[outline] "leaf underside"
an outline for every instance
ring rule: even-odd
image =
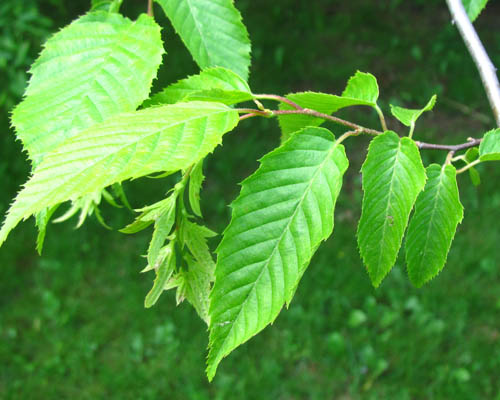
[[[45,208],[101,189],[114,183],[151,174],[156,172],[181,170],[195,163],[212,151],[221,142],[223,134],[233,129],[238,124],[238,112],[224,105],[217,103],[189,102],[150,108],[132,113],[120,114],[88,129],[66,141],[53,152],[48,154],[19,194],[10,209],[0,232],[0,245],[5,240],[7,235],[20,221]]]
[[[388,131],[383,134],[374,138],[370,144],[367,157],[362,167],[362,181],[364,194],[362,206],[362,212],[357,233],[360,252],[374,286],[377,287],[395,263],[410,213],[412,209],[418,194],[424,187],[426,178],[424,169],[417,146],[412,140],[406,137],[400,138],[393,131]]]
[[[437,95],[433,95],[426,105],[420,109],[410,109],[397,106],[390,105],[391,109],[391,113],[403,124],[409,127],[413,125],[416,121],[424,112],[432,110],[436,102]]]
[[[248,80],[248,71],[250,64],[250,43],[246,29],[242,22],[240,12],[235,8],[232,0],[157,0],[196,62],[202,69],[219,66],[232,70],[244,79]]]
[[[439,273],[444,266],[458,224],[463,219],[463,208],[459,199],[459,193],[456,180],[456,170],[452,165],[440,166],[432,163],[426,170],[428,179],[424,189],[419,195],[415,204],[415,212],[411,219],[408,229],[405,246],[407,267],[410,280],[415,286],[419,287]]]
[[[23,100],[13,111],[12,121],[17,133],[35,166],[39,164],[46,153],[51,151],[65,140],[112,115],[135,110],[148,95],[154,77],[161,62],[163,50],[159,26],[148,16],[142,14],[135,23],[120,15],[101,11],[87,14],[52,36],[46,43],[42,52],[31,68],[32,75]]]
[[[211,294],[210,315],[210,339],[207,374],[211,380],[221,359],[261,330],[275,319],[285,303],[289,304],[299,281],[315,250],[332,232],[335,203],[342,184],[342,176],[348,165],[343,146],[337,143],[331,132],[322,128],[309,127],[295,134],[285,144],[263,157],[260,168],[242,183],[241,193],[232,205],[232,219],[217,250],[218,257],[215,284]]]

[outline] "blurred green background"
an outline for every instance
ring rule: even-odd
[[[466,173],[458,177],[465,214],[443,272],[419,291],[409,284],[401,258],[378,290],[373,289],[358,255],[355,234],[362,194],[359,172],[369,138],[355,138],[346,143],[351,164],[336,208],[336,225],[333,237],[321,246],[305,274],[290,308],[282,313],[274,324],[224,360],[213,383],[209,385],[204,375],[207,329],[187,303],[176,308],[174,293],[165,293],[153,309],[143,309],[143,300],[152,283],[152,274],[138,274],[145,264],[143,257],[150,232],[127,236],[102,228],[92,217],[80,230],[74,230],[74,222],[50,225],[42,258],[34,250],[36,232],[32,219],[14,231],[0,251],[0,399],[495,399],[500,400],[500,198],[500,165],[491,163],[479,166],[483,184],[473,187]],[[421,117],[414,137],[439,143],[460,143],[495,126],[478,75],[450,18],[444,0],[352,0],[348,1],[236,0],[254,44],[250,84],[255,92],[280,94],[307,89],[339,94],[356,69],[373,73],[379,80],[382,107],[388,115],[388,103],[412,107],[422,106],[433,93],[439,94],[435,111]],[[22,96],[29,67],[47,36],[88,10],[88,1],[38,0],[2,0],[0,9],[0,215],[4,215],[13,196],[29,174],[29,166],[9,124],[9,110]],[[277,121],[252,119],[244,122],[207,161],[202,204],[209,226],[221,233],[231,214],[227,206],[238,193],[237,183],[257,168],[256,160],[280,142]],[[159,8],[155,8],[156,19],[162,26],[167,54],[154,90],[198,70]],[[500,3],[492,0],[475,25],[495,64],[500,67]],[[143,179],[124,186],[135,208],[162,198],[170,181]],[[357,108],[342,112],[343,117],[377,128],[377,117],[365,109]],[[103,216],[117,229],[133,219],[129,213],[103,206]],[[122,11],[133,19],[146,9],[146,1],[125,0]],[[425,151],[424,163],[444,161],[445,153]],[[392,118],[389,127],[405,132]]]

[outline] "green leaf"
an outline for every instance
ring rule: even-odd
[[[247,31],[242,22],[240,12],[235,8],[232,0],[156,0],[160,5],[197,63],[201,69],[218,66],[230,69],[246,80],[248,79],[248,69],[250,65],[250,52],[251,48]]]
[[[342,94],[342,97],[347,98],[355,99],[365,104],[376,108],[379,94],[379,90],[376,78],[371,74],[358,71],[349,80],[345,90]]]
[[[159,265],[156,271],[156,276],[152,288],[145,298],[145,307],[148,308],[152,307],[156,302],[164,290],[166,284],[173,273],[176,267],[175,244],[174,240],[162,249],[160,254],[158,263]]]
[[[331,132],[325,129],[310,127],[298,132],[281,146],[263,157],[260,168],[242,183],[240,195],[232,204],[232,219],[217,250],[218,255],[215,284],[211,294],[210,315],[210,336],[207,375],[211,381],[221,359],[261,330],[276,318],[284,304],[289,304],[300,279],[316,249],[332,232],[335,203],[341,187],[343,175],[348,165],[343,146],[337,143]]]
[[[205,227],[192,222],[185,217],[182,222],[182,234],[181,241],[186,245],[196,261],[203,270],[211,277],[213,277],[215,266],[212,256],[207,243],[207,239],[216,235],[216,233]]]
[[[426,105],[421,109],[410,109],[404,108],[397,106],[390,105],[393,116],[399,120],[403,124],[409,127],[413,127],[416,121],[424,112],[432,110],[436,102],[437,95],[433,95]]]
[[[315,92],[303,92],[290,94],[285,97],[302,107],[314,110],[328,115],[346,107],[360,105],[377,107],[376,102],[378,98],[378,87],[377,82],[374,76],[370,74],[357,71],[355,75],[350,78],[342,96],[328,94]],[[304,115],[298,115],[283,115],[279,116],[279,121],[282,133],[282,141],[287,140],[291,134],[307,126],[320,126],[325,119]],[[282,110],[292,110],[293,107],[285,103],[280,103],[279,108]]]
[[[474,161],[479,158],[479,150],[477,147],[473,147],[473,148],[468,149],[465,154],[465,161],[468,163],[470,163]]]
[[[162,171],[175,171],[184,169],[206,156],[221,142],[223,134],[233,129],[237,124],[239,119],[238,112],[222,104],[216,103],[191,102],[150,108],[132,113],[121,114],[88,129],[68,140],[47,156],[21,191],[10,209],[0,232],[0,245],[5,240],[9,232],[22,220],[43,209],[70,199],[74,199],[121,181],[139,177]]]
[[[60,205],[55,205],[49,209],[45,209],[36,214],[36,225],[38,229],[37,241],[36,248],[39,255],[42,255],[43,246],[46,233],[47,226],[52,216],[59,206]]]
[[[469,176],[474,186],[479,186],[481,182],[480,174],[479,173],[476,168],[472,167],[471,166],[468,170],[469,172]]]
[[[477,18],[486,5],[488,1],[489,0],[462,0],[465,9],[470,20],[473,21]]]
[[[361,255],[366,266],[373,285],[377,287],[395,263],[411,210],[419,193],[424,188],[426,177],[419,151],[415,143],[408,137],[399,138],[392,130],[374,138],[370,144],[367,157],[362,167],[362,179],[364,194],[362,206],[362,213],[358,228],[358,243]]]
[[[91,3],[91,11],[105,11],[114,13],[119,12],[120,7],[123,0],[92,0]]]
[[[451,165],[442,166],[433,163],[426,170],[428,179],[424,189],[419,195],[415,204],[415,211],[409,224],[405,246],[407,267],[410,280],[416,287],[420,287],[439,273],[444,266],[458,224],[463,220],[463,208],[459,199],[459,193],[456,180],[456,169]]]
[[[189,202],[192,209],[195,215],[202,217],[200,205],[200,193],[203,181],[204,181],[203,168],[203,160],[200,160],[193,168],[190,174],[189,183]]]
[[[161,210],[155,209],[161,213],[155,218],[153,234],[148,249],[147,258],[149,266],[153,268],[157,268],[160,252],[171,231],[175,221],[176,205],[176,195],[171,195],[162,203]]]
[[[496,161],[500,160],[500,128],[497,128],[488,132],[484,135],[483,139],[479,147],[480,161]]]
[[[80,18],[50,38],[46,43],[44,49],[30,71],[32,75],[23,100],[13,111],[12,121],[17,133],[35,166],[39,164],[45,155],[67,139],[115,114],[134,110],[146,99],[164,52],[161,39],[160,28],[150,17],[142,14],[135,23],[117,13],[93,12]]]
[[[162,104],[173,104],[182,101],[193,100],[214,101],[229,105],[254,99],[247,82],[230,70],[220,67],[215,67],[202,70],[199,75],[194,75],[179,81],[167,87],[144,102],[143,107]]]

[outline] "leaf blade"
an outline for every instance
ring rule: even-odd
[[[496,161],[500,160],[500,128],[499,128],[486,132],[480,144],[479,149],[479,159],[482,161]]]
[[[164,52],[161,39],[160,28],[150,17],[143,15],[133,22],[116,13],[92,12],[80,18],[53,36],[46,42],[45,47],[31,69],[31,77],[24,100],[13,110],[12,121],[18,135],[35,166],[39,164],[46,153],[51,151],[65,140],[112,115],[135,110],[147,96]]]
[[[19,194],[11,207],[0,232],[0,245],[5,240],[7,235],[20,221],[45,208],[83,195],[127,179],[132,179],[162,171],[174,171],[184,169],[201,159],[214,149],[222,141],[222,135],[236,126],[239,118],[237,111],[218,103],[190,102],[151,108],[131,113],[123,114],[113,117],[80,133],[60,146],[44,160]]]
[[[394,264],[401,244],[411,210],[419,192],[423,189],[426,177],[418,149],[414,142],[406,137],[401,138],[392,131],[388,131],[376,137],[370,144],[367,157],[362,167],[364,197],[361,217],[359,222],[357,235],[360,252],[367,269],[373,285],[377,287]]]
[[[215,285],[211,294],[210,315],[210,339],[207,374],[211,381],[221,359],[242,343],[257,333],[276,318],[283,304],[290,302],[300,279],[316,247],[332,233],[334,208],[348,162],[342,145],[338,144],[329,130],[310,127],[297,133],[283,145],[264,157],[258,170],[243,182],[240,195],[233,203],[233,214],[232,219],[217,250],[218,256]]]
[[[248,79],[248,69],[250,65],[250,43],[246,29],[242,21],[241,16],[231,0],[187,0],[183,1],[171,0],[155,0],[162,8],[193,57],[201,69],[218,66],[230,69],[246,80]]]
[[[439,273],[444,266],[457,226],[463,220],[463,207],[460,202],[458,188],[456,180],[456,169],[451,165],[440,166],[432,163],[426,170],[428,178],[425,188],[418,196],[415,206],[415,212],[408,227],[407,237],[405,247],[408,272],[411,281],[415,286],[420,287]]]

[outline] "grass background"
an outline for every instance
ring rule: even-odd
[[[336,226],[333,236],[320,247],[304,276],[292,304],[272,325],[224,360],[212,385],[203,376],[207,342],[206,328],[187,304],[175,307],[174,293],[165,293],[153,309],[143,309],[143,300],[154,277],[140,274],[150,231],[128,237],[102,228],[92,218],[80,230],[73,230],[75,221],[50,226],[42,258],[34,252],[35,230],[31,220],[15,230],[0,251],[0,399],[344,399],[500,399],[500,228],[500,170],[496,163],[481,164],[482,184],[475,188],[465,173],[458,179],[465,213],[443,273],[418,291],[409,284],[401,257],[379,289],[373,290],[357,252],[355,235],[362,195],[359,171],[367,150],[368,138],[355,138],[345,143],[351,163],[336,209]],[[370,71],[379,79],[382,107],[388,114],[388,103],[412,107],[422,106],[434,92],[438,94],[438,105],[418,121],[416,139],[455,144],[495,126],[478,75],[450,18],[444,1],[358,0],[345,1],[237,0],[254,45],[250,84],[254,91],[280,94],[307,89],[339,94],[355,70]],[[85,12],[87,1],[4,1],[0,8],[0,82],[2,86],[0,125],[0,213],[2,216],[30,169],[8,124],[8,110],[21,97],[27,69],[45,36]],[[221,232],[231,216],[227,204],[238,195],[238,183],[258,167],[256,160],[279,143],[279,130],[275,120],[246,120],[207,161],[202,205],[209,226]],[[167,54],[155,85],[156,89],[198,70],[159,9],[155,9],[157,20],[163,27]],[[500,65],[500,4],[492,1],[475,25],[496,65]],[[140,180],[126,185],[126,190],[135,208],[160,199],[169,187],[169,180]],[[377,117],[362,107],[341,112],[341,116],[376,128]],[[119,228],[133,218],[129,213],[104,206],[103,214],[112,226]],[[145,4],[125,0],[122,10],[133,19],[145,8]],[[444,161],[445,153],[427,150],[423,155],[425,164]],[[391,118],[390,127],[404,134],[405,130]]]

